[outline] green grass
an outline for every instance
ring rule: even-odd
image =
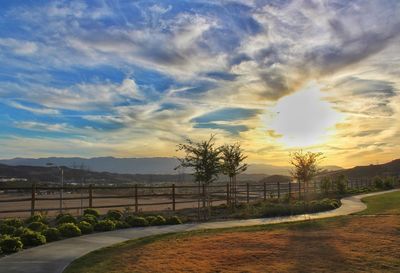
[[[124,268],[124,262],[115,260],[111,257],[118,257],[119,253],[132,252],[139,248],[157,241],[170,240],[181,238],[189,238],[195,236],[206,236],[229,232],[250,232],[272,230],[288,230],[311,231],[325,229],[329,229],[333,225],[343,226],[352,219],[360,216],[354,215],[352,216],[343,216],[332,218],[292,223],[286,223],[270,225],[264,225],[245,227],[241,227],[218,229],[212,229],[193,231],[178,233],[173,233],[150,236],[144,238],[132,240],[94,251],[76,260],[68,266],[64,273],[102,273],[111,271],[116,272],[115,269]],[[360,215],[391,214],[400,214],[400,191],[391,193],[365,198],[364,202],[368,205],[368,209],[360,213]]]
[[[400,191],[396,191],[396,192],[389,193],[382,195],[373,196],[365,198],[362,201],[367,204],[367,209],[357,214],[362,215],[371,215],[382,214],[380,215],[389,214],[400,214]]]

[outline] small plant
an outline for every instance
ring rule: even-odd
[[[11,218],[3,220],[3,224],[10,226],[12,226],[16,228],[21,227],[25,226],[24,225],[23,221],[19,219],[15,218]]]
[[[115,225],[115,228],[118,229],[123,229],[128,228],[131,226],[125,221],[114,221]]]
[[[98,210],[92,208],[88,208],[84,210],[83,214],[86,215],[92,215],[97,218],[100,215]]]
[[[73,237],[80,236],[82,233],[78,226],[73,223],[63,223],[65,224],[61,224],[58,228],[59,231],[62,236],[68,238]]]
[[[335,181],[335,185],[336,193],[341,195],[346,193],[347,191],[347,180],[345,176],[344,175],[340,175]]]
[[[7,254],[10,253],[14,253],[19,251],[22,250],[23,246],[23,244],[20,239],[21,238],[15,237],[5,236],[1,239],[0,240],[0,248],[3,252]]]
[[[384,187],[384,182],[382,178],[378,176],[376,176],[376,178],[375,176],[373,180],[374,186],[375,188],[379,189],[383,189]]]
[[[106,219],[107,220],[102,220],[95,224],[94,229],[97,231],[110,231],[115,229],[115,224],[112,220]]]
[[[45,224],[47,223],[47,221],[45,217],[44,217],[40,214],[35,214],[33,215],[26,220],[26,224],[27,222],[28,224],[34,222],[41,222]]]
[[[182,224],[182,223],[181,219],[177,216],[173,216],[166,219],[166,224],[171,225],[173,225]]]
[[[24,233],[29,230],[28,228],[24,227],[20,227],[18,228],[17,228],[13,234],[14,237],[19,237]]]
[[[129,216],[126,218],[126,222],[132,227],[139,227],[148,226],[149,224],[149,222],[143,217],[133,216]]]
[[[122,219],[123,215],[121,211],[117,210],[109,210],[107,213],[106,218],[109,219],[114,220],[118,220]]]
[[[16,227],[7,225],[8,224],[1,224],[0,227],[0,234],[7,235],[13,235],[17,229]]]
[[[166,224],[166,220],[163,216],[159,215],[157,216],[153,217],[155,218],[149,218],[152,220],[148,222],[150,223],[148,224],[153,225],[164,225]]]
[[[47,243],[48,242],[51,242],[56,241],[60,239],[60,233],[58,229],[56,228],[50,228],[43,230],[42,233],[46,238]]]
[[[45,223],[39,222],[31,222],[27,227],[33,231],[40,232],[48,227],[46,226],[48,225],[43,224]]]
[[[66,223],[71,223],[76,224],[77,222],[76,218],[69,214],[64,214],[61,216],[57,218],[59,219],[56,219],[58,225]]]
[[[27,230],[20,237],[24,247],[29,246],[36,246],[41,245],[46,243],[46,237],[40,233],[35,231]]]
[[[78,226],[82,233],[83,234],[89,234],[93,232],[93,226],[89,223],[85,221],[82,221],[78,223]]]
[[[93,226],[97,223],[97,219],[96,216],[95,216],[91,214],[85,214],[84,216],[80,217],[80,221],[84,221],[89,223]]]
[[[383,185],[385,189],[393,189],[396,183],[395,178],[391,177],[386,177],[384,180]]]
[[[332,182],[331,178],[327,177],[325,177],[321,180],[320,185],[320,187],[322,192],[324,195],[328,195],[332,190]]]

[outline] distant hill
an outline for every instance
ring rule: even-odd
[[[278,183],[276,182],[282,183],[286,183],[292,181],[292,177],[291,176],[281,175],[272,175],[267,177],[266,177],[262,179],[258,182],[263,183],[265,183],[264,182],[268,184],[269,183]]]
[[[342,174],[348,177],[363,177],[386,176],[400,176],[400,159],[397,159],[390,162],[382,164],[373,165],[373,164],[366,166],[358,166],[353,168],[342,170],[330,172],[329,175],[340,175]]]
[[[4,164],[14,166],[38,166],[45,167],[49,162],[59,166],[64,166],[72,168],[82,166],[96,172],[106,172],[122,174],[178,174],[178,171],[173,169],[180,164],[176,158],[168,157],[138,158],[126,158],[104,157],[88,158],[90,159],[75,157],[71,158],[59,157],[50,157],[48,158],[19,158],[0,160],[0,164]],[[277,166],[266,164],[250,164],[246,173],[247,174],[289,175],[290,166]],[[327,166],[325,168],[331,171],[341,169],[340,167],[334,166]],[[185,170],[186,173],[190,173],[190,170]]]

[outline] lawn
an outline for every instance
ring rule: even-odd
[[[197,231],[184,233],[153,236],[128,242],[93,252],[79,259],[66,269],[67,273],[124,272],[400,272],[400,219],[399,215],[400,201],[400,192],[396,192],[364,199],[369,208],[365,212],[355,215],[308,222],[216,230]]]

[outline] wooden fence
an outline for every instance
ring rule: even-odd
[[[129,186],[97,186],[93,185],[81,186],[47,187],[32,185],[32,187],[0,187],[0,218],[12,216],[23,216],[32,215],[36,212],[55,212],[76,211],[81,213],[84,208],[108,209],[113,208],[125,208],[135,212],[168,210],[175,211],[179,209],[192,208],[203,206],[206,194],[213,205],[229,204],[233,199],[229,184],[221,183],[205,187],[198,185],[184,185],[152,186],[137,185]],[[237,185],[236,198],[239,203],[261,200],[266,200],[270,198],[297,198],[306,192],[317,193],[322,192],[319,181],[312,181],[306,190],[303,184],[286,182],[266,183],[245,183]],[[347,188],[358,188],[371,186],[373,180],[367,177],[347,180]]]

